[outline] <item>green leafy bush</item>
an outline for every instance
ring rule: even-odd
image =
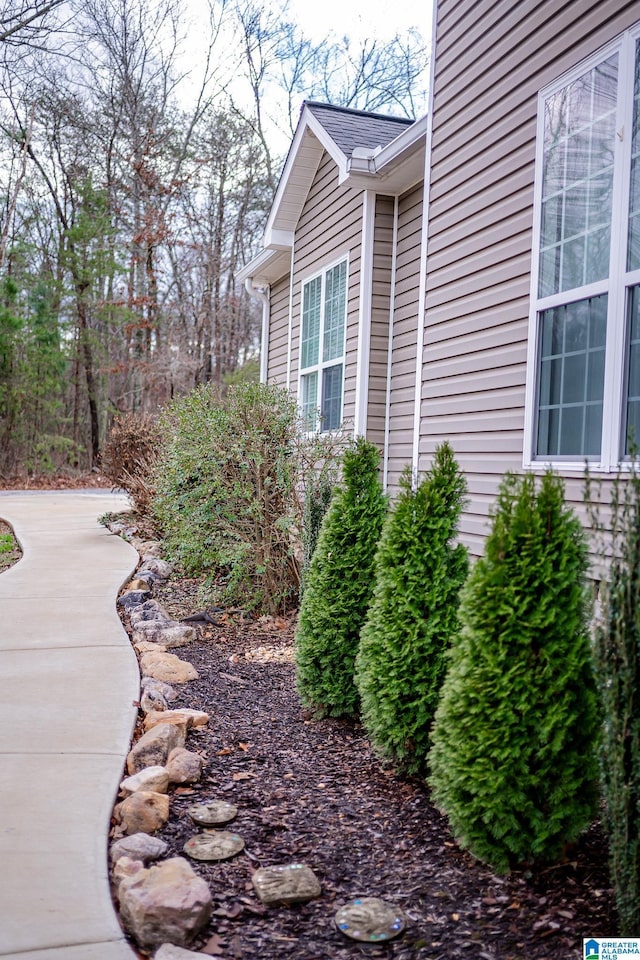
[[[533,476],[506,477],[500,489],[492,531],[486,542],[484,557],[477,562],[462,593],[459,615],[463,629],[454,644],[433,729],[433,745],[429,758],[434,800],[448,815],[454,834],[463,846],[501,872],[517,864],[553,861],[590,821],[597,796],[597,708],[587,621],[586,587],[587,552],[580,521],[564,504],[564,484],[551,473],[545,474],[537,491]]]
[[[616,477],[612,489],[611,517],[607,529],[602,525],[597,505],[591,504],[591,522],[600,535],[600,560],[608,576],[601,585],[602,615],[596,620],[595,641],[596,664],[604,722],[601,747],[601,765],[605,810],[605,823],[609,840],[610,861],[622,936],[635,936],[640,928],[640,476],[633,466],[628,475]],[[587,497],[591,497],[591,487],[587,483]]]
[[[211,386],[203,386],[172,403],[164,422],[165,446],[157,467],[154,509],[161,524],[169,557],[181,564],[187,573],[209,575],[217,602],[239,604],[245,609],[272,613],[284,610],[297,602],[299,574],[292,531],[296,524],[296,448],[298,425],[296,403],[285,389],[249,382],[231,387],[223,400]]]
[[[149,511],[154,494],[153,471],[160,449],[160,431],[156,418],[129,413],[117,416],[114,420],[110,433],[103,450],[101,460],[101,468],[104,474],[112,484],[127,491],[131,497],[136,511],[145,516]]]
[[[462,545],[453,543],[464,498],[465,482],[457,466],[451,446],[444,444],[436,452],[433,466],[416,490],[412,490],[411,473],[407,470],[401,480],[401,491],[393,511],[386,520],[376,559],[374,596],[361,637],[356,666],[356,680],[361,699],[363,719],[375,749],[383,756],[393,759],[401,769],[411,773],[425,773],[430,731],[446,667],[446,651],[458,627],[457,612],[460,591],[468,572],[467,551]]]
[[[336,491],[324,520],[307,576],[296,636],[296,674],[298,691],[304,704],[327,716],[352,716],[358,711],[358,695],[354,680],[354,664],[361,630],[373,590],[373,563],[386,509],[386,502],[378,476],[379,454],[376,446],[359,437],[345,450],[343,462],[343,486]]]

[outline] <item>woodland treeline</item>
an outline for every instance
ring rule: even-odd
[[[0,475],[97,465],[112,419],[118,413],[154,413],[164,402],[208,380],[220,385],[257,375],[260,313],[236,279],[239,268],[256,252],[289,137],[304,97],[410,116],[420,111],[427,55],[420,37],[411,33],[388,42],[366,41],[357,46],[335,36],[316,46],[280,11],[250,0],[212,0],[209,7],[170,0],[10,0],[0,10]]]

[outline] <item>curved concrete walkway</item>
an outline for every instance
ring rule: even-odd
[[[135,721],[139,682],[137,661],[115,610],[116,593],[135,567],[138,556],[132,547],[95,522],[104,511],[127,509],[127,499],[101,491],[30,492],[12,491],[0,493],[0,517],[11,523],[25,553],[21,561],[0,576],[0,957],[21,960],[132,960],[136,955],[126,943],[113,908],[108,882],[107,843],[110,817]]]

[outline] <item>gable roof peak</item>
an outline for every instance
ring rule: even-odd
[[[387,145],[415,122],[408,118],[395,117],[377,113],[320,103],[315,101],[304,101],[301,118],[307,113],[347,160],[352,156],[355,150],[368,150],[371,154]],[[325,139],[325,146],[333,153],[330,145]],[[334,159],[339,162],[338,156],[334,155]]]
[[[302,106],[303,110],[305,106],[311,109],[314,114],[317,110],[324,111],[323,110],[350,115],[391,121],[409,125],[416,121],[412,118],[361,109],[342,106],[320,101],[308,100],[304,100]]]

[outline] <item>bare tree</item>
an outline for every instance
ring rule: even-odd
[[[62,5],[66,0],[48,0],[44,2],[24,0],[16,5],[10,0],[0,7],[0,42],[17,45],[40,45],[43,37],[51,28],[49,14]]]

